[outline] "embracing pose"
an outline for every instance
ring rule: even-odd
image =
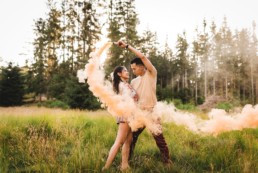
[[[136,78],[131,81],[131,83],[132,87],[136,90],[137,94],[139,96],[138,103],[137,101],[139,107],[144,110],[148,111],[151,113],[153,109],[157,102],[156,91],[157,75],[157,71],[156,69],[147,57],[137,50],[131,46],[122,41],[118,41],[116,44],[121,47],[129,50],[133,52],[136,56],[131,62],[131,68],[133,72],[133,74],[137,76]],[[163,163],[167,164],[171,164],[172,162],[169,157],[169,151],[167,145],[167,144],[163,135],[162,132],[158,134],[152,134],[161,153]],[[138,137],[141,134],[145,127],[137,130],[138,131],[133,132],[133,138],[132,142],[130,146],[130,150],[129,159],[133,153]],[[156,123],[160,124],[160,120],[154,123]]]
[[[146,56],[131,46],[122,41],[113,43],[122,48],[125,48],[133,52],[137,56],[131,62],[131,68],[133,72],[137,77],[131,81],[131,86],[128,82],[129,78],[129,74],[127,70],[124,66],[119,66],[114,69],[113,74],[113,89],[116,93],[121,95],[125,94],[129,92],[131,97],[133,98],[139,108],[146,111],[152,113],[153,109],[157,102],[156,92],[157,74],[157,70]],[[122,161],[120,169],[123,170],[129,167],[128,161],[132,155],[139,135],[142,133],[145,127],[136,130],[138,131],[132,132],[128,122],[127,117],[119,116],[121,117],[117,117],[118,130],[116,139],[113,145],[110,150],[106,163],[102,170],[108,169],[111,165],[113,161],[121,146],[122,146]],[[162,132],[158,134],[152,134],[159,149],[161,153],[163,163],[167,164],[171,164],[172,162],[169,157],[169,151],[164,137]],[[160,119],[153,123],[160,124]]]

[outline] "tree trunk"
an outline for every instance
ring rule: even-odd
[[[173,93],[174,89],[173,91],[174,86],[173,75],[173,73],[171,73],[171,84],[172,96],[173,98]]]
[[[251,81],[251,96],[252,104],[254,105],[255,104],[254,95],[254,79],[253,68],[253,64],[252,59],[251,57],[250,67],[251,65],[250,70],[251,75],[250,73]]]
[[[198,84],[196,80],[195,85],[195,102],[197,106],[198,103]]]
[[[226,101],[228,98],[228,84],[227,86],[228,82],[228,77],[226,75],[225,84],[225,89]]]
[[[216,88],[215,77],[213,77],[213,94],[215,97],[216,93]]]
[[[207,74],[206,61],[204,64],[204,94],[206,100],[207,97]]]
[[[187,68],[185,71],[185,88],[188,88],[187,77]]]
[[[255,85],[256,90],[255,91],[255,105],[257,103],[258,93],[258,80],[256,80]]]

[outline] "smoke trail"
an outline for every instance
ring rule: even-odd
[[[190,130],[197,133],[218,135],[223,132],[234,130],[241,130],[245,128],[258,128],[258,105],[254,106],[250,105],[245,105],[241,112],[242,113],[228,113],[224,110],[220,109],[212,109],[208,114],[208,120],[204,120],[193,114],[176,110],[174,106],[162,102],[158,102],[157,106],[155,108],[155,113],[162,117],[164,122],[173,122],[178,125],[182,125],[186,127]]]
[[[86,78],[89,85],[89,90],[100,100],[102,104],[106,106],[109,113],[116,117],[121,117],[119,116],[127,117],[129,124],[133,131],[134,131],[141,127],[145,127],[153,133],[160,133],[160,125],[154,122],[156,121],[155,116],[151,116],[149,112],[141,110],[137,106],[133,100],[130,96],[129,93],[124,95],[118,95],[114,92],[112,88],[112,84],[104,79],[104,73],[101,67],[100,58],[103,51],[109,48],[113,43],[109,42],[104,44],[101,48],[94,52],[90,54],[90,58],[89,62],[85,66],[85,70],[83,71],[81,70],[77,72],[77,76],[79,77],[79,81],[84,81]],[[83,75],[85,72],[86,76]]]
[[[258,105],[254,106],[250,105],[247,105],[243,108],[241,113],[227,114],[224,110],[214,109],[209,113],[209,117],[210,119],[202,123],[201,127],[200,125],[200,130],[206,133],[211,133],[216,135],[222,132],[234,130],[241,130],[245,128],[257,128],[258,126]]]
[[[154,108],[152,113],[144,111],[137,107],[132,98],[128,95],[118,95],[114,93],[112,88],[112,84],[104,79],[104,73],[101,67],[100,57],[103,51],[107,50],[113,44],[110,42],[108,42],[99,49],[91,54],[91,58],[85,67],[84,71],[80,70],[76,73],[79,78],[79,81],[84,81],[86,78],[90,89],[96,97],[100,100],[102,104],[106,106],[109,113],[115,117],[123,116],[128,118],[130,127],[134,131],[141,127],[146,127],[150,131],[157,134],[161,132],[161,126],[157,122],[161,121],[166,122],[170,122],[187,127],[190,130],[197,133],[207,134],[211,134],[216,135],[223,132],[233,130],[241,130],[244,128],[258,128],[258,105],[254,106],[250,105],[246,105],[243,109],[241,113],[236,113],[228,114],[223,110],[218,109],[214,109],[208,114],[209,120],[204,120],[193,114],[185,112],[178,111],[173,104],[169,104],[162,102],[158,102]]]

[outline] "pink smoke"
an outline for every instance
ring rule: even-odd
[[[254,106],[250,105],[247,105],[243,108],[241,113],[237,113],[227,114],[224,110],[214,109],[209,113],[209,115],[210,119],[204,122],[200,128],[200,130],[207,133],[211,133],[216,135],[222,132],[234,130],[241,130],[245,128],[257,128],[258,126],[258,105]]]
[[[93,53],[90,54],[91,58],[85,67],[86,78],[89,85],[89,90],[100,100],[102,104],[106,106],[109,113],[114,116],[117,117],[123,116],[128,118],[129,124],[134,131],[141,127],[145,126],[149,130],[154,133],[160,133],[160,125],[156,123],[152,116],[149,116],[149,113],[138,108],[132,98],[128,95],[118,95],[112,90],[112,86],[110,82],[105,80],[104,76],[105,76],[103,71],[101,67],[100,58],[102,52],[110,47],[113,44],[109,42]]]
[[[107,107],[108,112],[115,117],[124,116],[128,118],[130,125],[133,131],[139,128],[144,126],[150,131],[157,134],[161,132],[161,126],[157,122],[161,121],[166,122],[170,122],[187,127],[190,130],[197,133],[218,135],[217,134],[227,131],[236,130],[241,130],[245,128],[258,128],[258,105],[254,106],[250,105],[246,105],[243,109],[241,113],[235,113],[229,114],[222,110],[218,109],[214,109],[208,114],[209,120],[204,120],[197,116],[191,113],[183,112],[176,109],[173,104],[169,104],[162,102],[158,102],[154,109],[152,113],[144,111],[137,107],[132,98],[128,95],[121,96],[113,92],[111,83],[104,78],[104,73],[101,67],[100,57],[104,50],[108,50],[112,43],[108,42],[99,49],[91,54],[91,58],[85,67],[85,71],[88,85],[89,83],[89,88],[97,98],[99,98],[100,102]]]

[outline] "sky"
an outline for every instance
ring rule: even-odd
[[[33,29],[34,21],[40,18],[45,18],[45,16],[47,9],[45,0],[0,0],[0,20],[1,24],[0,31],[0,66],[4,64],[4,65],[11,61],[17,64],[21,65],[25,65],[25,59],[27,59],[33,55],[33,49],[31,45],[34,37]]]
[[[233,31],[236,29],[248,28],[252,29],[252,23],[254,20],[258,26],[258,14],[257,9],[256,0],[168,0],[148,1],[144,1],[136,0],[136,8],[139,14],[140,22],[140,30],[148,28],[157,33],[159,39],[164,40],[168,39],[168,42],[174,44],[176,42],[177,34],[181,34],[185,31],[189,39],[193,39],[194,34],[197,27],[200,31],[202,28],[203,19],[207,19],[206,20],[209,27],[213,20],[217,25],[221,26],[224,17],[228,18],[227,19],[228,25]],[[257,35],[258,33],[256,28]]]
[[[258,0],[151,0],[135,0],[136,4],[136,8],[140,22],[138,28],[138,32],[140,33],[147,28],[153,32],[156,32],[160,43],[164,42],[167,39],[170,46],[174,47],[177,35],[186,31],[188,40],[193,39],[195,30],[198,27],[201,31],[203,19],[206,19],[208,27],[213,20],[217,25],[221,25],[224,17],[227,17],[228,25],[232,30],[246,28],[251,29],[253,20],[258,26],[258,15],[256,1]],[[46,6],[46,0],[0,0],[0,20],[1,24],[0,31],[0,66],[6,64],[11,61],[21,66],[25,64],[25,59],[32,59],[33,53],[33,48],[31,44],[34,37],[33,29],[34,21],[40,18],[45,18],[46,14],[48,10]],[[256,33],[258,34],[257,28]]]

